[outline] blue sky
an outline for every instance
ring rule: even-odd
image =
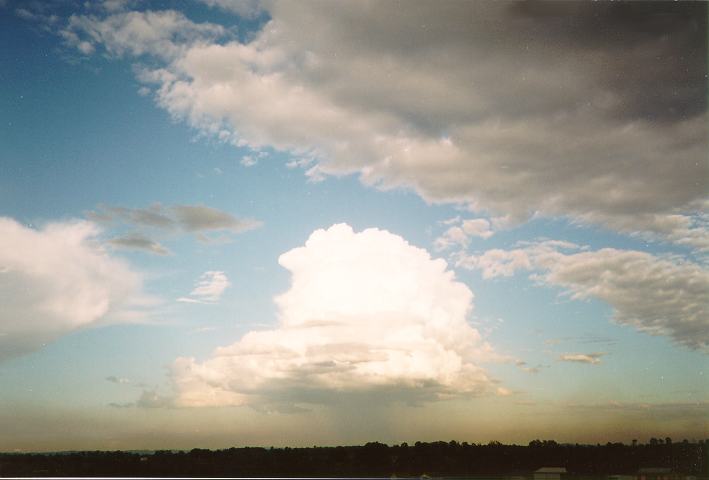
[[[705,438],[709,397],[705,375],[709,341],[707,249],[706,5],[556,5],[537,11],[521,4],[451,4],[439,10],[432,3],[286,4],[279,2],[7,2],[0,3],[0,233],[0,432],[0,450],[223,447],[233,445],[300,445],[431,439],[526,442],[539,437],[591,442],[660,436]],[[623,41],[623,48],[593,32],[598,28]]]

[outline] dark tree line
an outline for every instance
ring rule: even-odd
[[[563,466],[570,474],[585,475],[635,474],[643,467],[664,467],[681,474],[707,476],[707,458],[709,442],[690,443],[652,440],[649,444],[634,444],[608,443],[604,445],[579,445],[559,444],[552,440],[534,440],[526,446],[504,445],[499,442],[491,442],[487,445],[452,442],[415,443],[390,446],[376,442],[360,446],[296,448],[231,448],[222,450],[160,451],[149,453],[95,451],[45,454],[0,454],[0,476],[232,476],[399,476],[487,474],[502,475],[526,475],[543,466]]]

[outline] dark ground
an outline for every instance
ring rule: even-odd
[[[287,477],[320,476],[350,477],[363,476],[389,477],[393,475],[418,477],[425,473],[431,476],[472,475],[531,475],[536,469],[546,466],[565,467],[571,476],[624,474],[637,476],[641,468],[669,468],[674,473],[663,478],[646,476],[644,480],[677,480],[689,475],[707,478],[709,441],[669,443],[663,440],[652,439],[650,444],[562,445],[552,441],[532,441],[528,446],[506,445],[495,442],[485,445],[451,442],[416,443],[390,446],[375,442],[360,446],[296,448],[231,448],[222,450],[160,451],[148,453],[98,451],[30,454],[0,453],[0,476],[201,476],[234,477],[257,476]]]

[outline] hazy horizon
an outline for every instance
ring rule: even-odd
[[[186,0],[179,1],[0,1],[0,451],[147,450],[268,446],[299,446],[436,441],[526,443],[537,438],[589,444],[670,437],[676,440],[709,438],[709,269],[709,141],[707,117],[707,3],[643,3],[363,1]]]

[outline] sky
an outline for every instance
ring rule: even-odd
[[[709,438],[709,169],[707,119],[707,5],[703,3],[545,3],[396,1],[302,2],[227,0],[56,2],[2,0],[0,10],[0,451],[226,448],[233,446],[307,446],[447,440],[525,444],[536,437],[576,443]]]

